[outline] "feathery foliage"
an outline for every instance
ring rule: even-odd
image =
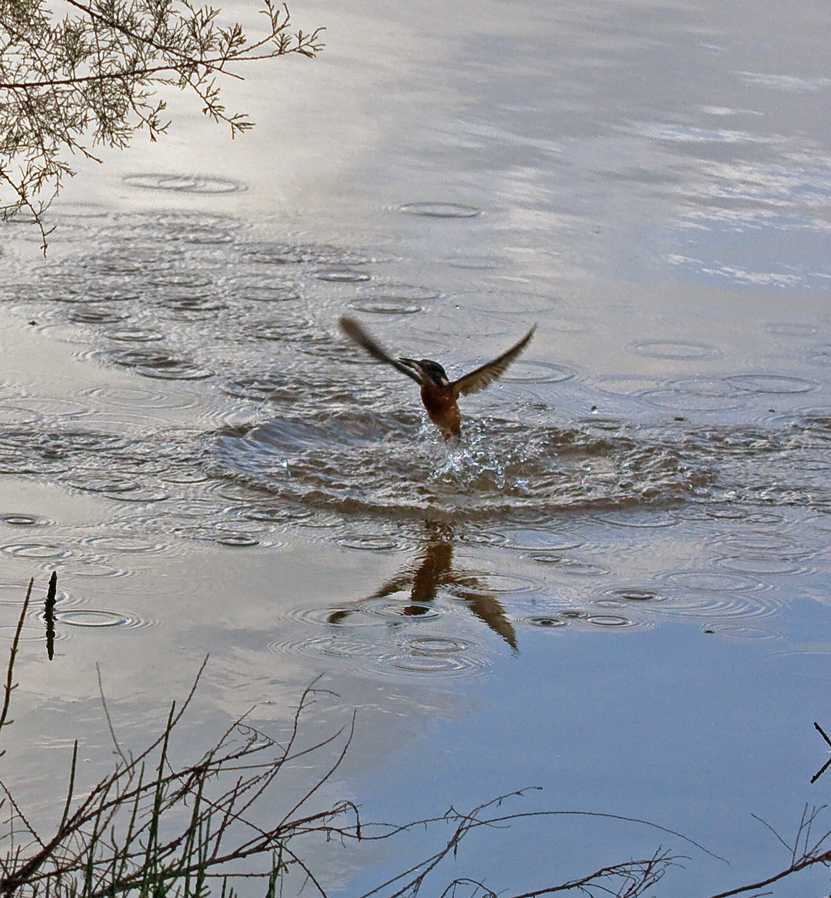
[[[64,178],[73,174],[70,162],[72,155],[94,159],[96,147],[124,148],[138,129],[146,129],[153,141],[168,128],[164,101],[157,93],[166,84],[195,93],[207,116],[230,127],[232,136],[253,127],[246,114],[228,111],[222,103],[219,84],[222,76],[240,77],[236,68],[243,63],[291,55],[314,57],[323,47],[320,28],[311,32],[293,31],[288,7],[262,0],[263,33],[250,39],[238,23],[222,25],[218,8],[193,6],[188,0],[63,0],[73,10],[59,19],[47,0],[0,0],[0,213],[5,219],[25,209],[40,227],[45,242],[42,214],[59,191]]]

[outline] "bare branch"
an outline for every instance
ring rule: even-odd
[[[74,12],[56,22],[45,0],[28,0],[17,3],[0,2],[0,214],[6,219],[26,209],[40,229],[45,251],[48,232],[41,217],[61,188],[63,179],[74,174],[66,160],[69,153],[95,159],[91,148],[98,146],[124,148],[139,129],[145,129],[154,142],[170,123],[162,118],[166,103],[156,95],[165,84],[196,95],[206,116],[229,127],[232,137],[254,126],[245,114],[228,111],[220,99],[220,79],[241,78],[237,66],[293,54],[313,59],[322,49],[321,30],[292,32],[288,8],[262,0],[266,27],[260,36],[250,40],[238,23],[222,26],[218,9],[194,6],[187,0],[66,0]]]
[[[21,634],[29,604],[34,581],[33,577],[29,583],[25,598],[18,620],[10,651],[2,710],[0,714],[0,730],[13,721],[7,719],[10,706],[11,695],[16,686],[13,680],[13,672]]]

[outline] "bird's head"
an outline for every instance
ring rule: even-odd
[[[398,360],[415,371],[420,375],[422,382],[429,381],[437,386],[444,387],[448,386],[450,382],[444,369],[439,363],[428,359],[416,360],[404,358]]]

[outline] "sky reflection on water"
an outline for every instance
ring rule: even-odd
[[[730,868],[700,851],[670,877],[672,895],[700,894],[756,876],[784,859],[755,813],[789,836],[805,802],[823,804],[827,783],[808,784],[827,751],[811,723],[827,727],[831,378],[827,302],[831,156],[826,113],[829,79],[824,6],[559,4],[441,8],[422,4],[301,11],[329,29],[321,60],[256,73],[233,90],[260,125],[233,145],[187,109],[169,138],[83,168],[55,209],[49,260],[36,259],[37,237],[18,224],[5,226],[0,419],[2,626],[14,623],[19,585],[59,570],[55,662],[26,655],[16,733],[55,745],[88,731],[91,770],[110,764],[95,693],[98,660],[126,739],[143,737],[153,711],[184,691],[206,651],[212,655],[191,738],[255,705],[257,723],[280,728],[302,688],[321,671],[342,697],[314,720],[321,731],[353,707],[361,708],[358,738],[336,790],[395,820],[477,803],[528,784],[545,787],[529,807],[602,811],[653,820],[730,858]],[[413,386],[366,361],[336,331],[342,313],[356,313],[387,346],[465,371],[538,322],[533,346],[500,383],[466,403],[467,447],[454,457],[424,422]],[[498,857],[492,886],[533,887],[671,842],[667,835],[605,822],[552,818],[469,854],[473,874]],[[418,849],[402,848],[349,881],[360,861],[338,859],[332,878],[352,895]],[[5,759],[43,807],[53,799],[37,791],[42,761],[22,737]],[[774,894],[819,895],[825,880],[807,878]],[[34,615],[25,632],[38,652],[43,624]]]

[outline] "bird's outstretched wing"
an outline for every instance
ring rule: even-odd
[[[456,380],[452,385],[455,396],[473,394],[483,389],[499,378],[516,358],[522,353],[534,335],[537,325],[534,325],[524,337],[512,347],[498,357]]]
[[[371,356],[379,361],[384,362],[392,366],[402,373],[414,379],[417,383],[421,384],[421,378],[417,371],[387,354],[383,348],[372,338],[354,318],[347,316],[342,316],[339,321],[340,326],[345,335],[362,348]]]

